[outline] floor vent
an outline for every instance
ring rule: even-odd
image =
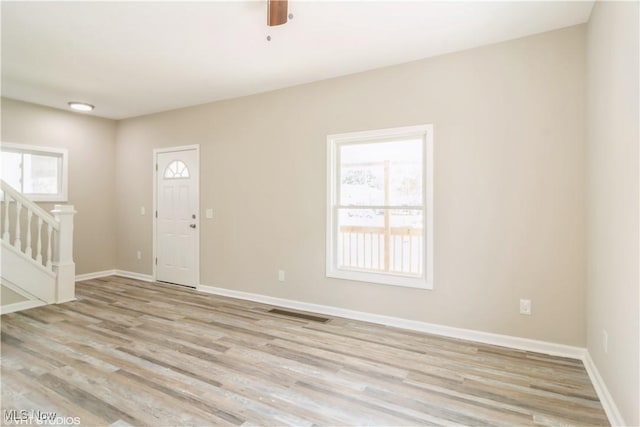
[[[268,312],[272,313],[307,320],[324,323],[330,319],[318,316],[307,314],[295,312],[279,309],[272,309]]]

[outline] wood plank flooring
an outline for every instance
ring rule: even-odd
[[[71,426],[76,421],[85,426],[252,425],[381,425],[394,426],[417,425],[608,425],[607,419],[581,361],[480,344],[338,318],[322,323],[268,312],[273,306],[199,293],[189,289],[122,278],[110,277],[77,283],[77,301],[1,316],[1,373],[3,425],[15,424],[9,417],[17,411],[53,413]]]

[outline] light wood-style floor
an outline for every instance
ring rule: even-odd
[[[79,417],[81,425],[199,425],[293,425],[298,426],[321,425],[607,425],[606,417],[581,361],[451,339],[340,318],[321,323],[270,313],[267,305],[198,293],[189,289],[122,278],[110,277],[77,283],[77,301],[2,316],[1,372],[3,423],[8,410],[55,412],[58,417]]]

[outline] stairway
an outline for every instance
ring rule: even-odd
[[[56,205],[51,215],[4,181],[0,180],[2,193],[1,208],[1,225],[2,229],[0,282],[2,286],[1,314],[41,305],[67,302],[75,299],[75,265],[72,257],[74,208],[70,205]]]

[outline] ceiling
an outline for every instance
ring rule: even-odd
[[[583,23],[588,20],[594,2],[558,1],[509,2],[290,1],[289,10],[295,17],[280,27],[266,27],[266,1],[194,2],[1,2],[2,34],[2,96],[59,108],[67,108],[67,101],[83,101],[96,105],[92,115],[120,119],[257,93],[414,60]]]

